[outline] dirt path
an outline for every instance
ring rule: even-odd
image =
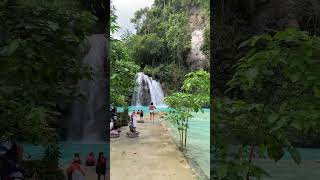
[[[190,167],[183,155],[176,147],[176,145],[172,141],[168,133],[161,124],[160,121],[156,121],[154,126],[148,122],[148,116],[146,123],[138,123],[137,130],[141,135],[137,138],[129,138],[125,135],[129,128],[123,126],[120,138],[111,138],[110,154],[111,160],[110,171],[111,169],[111,180],[185,180],[194,180],[198,178]]]

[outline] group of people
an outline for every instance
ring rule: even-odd
[[[98,156],[98,159],[96,160],[93,152],[92,152],[90,153],[89,153],[86,159],[85,164],[87,166],[95,166],[96,168],[97,179],[100,180],[102,180],[102,176],[104,180],[105,180],[106,170],[106,158],[103,153],[104,152],[100,152]],[[80,154],[78,153],[77,152],[74,156],[74,159],[70,166],[67,169],[68,180],[85,180],[85,171],[82,167],[82,163],[80,158]]]
[[[135,132],[136,131],[136,127],[138,119],[138,115],[140,117],[140,121],[141,121],[145,120],[143,118],[144,114],[143,110],[138,110],[137,113],[134,109],[132,113],[130,116],[130,120],[128,124],[129,124],[129,128],[131,132]],[[153,105],[152,101],[149,107],[150,115],[150,120],[154,126],[154,116],[155,112],[154,112],[156,108],[154,104]]]

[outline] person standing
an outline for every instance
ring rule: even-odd
[[[106,168],[106,159],[104,155],[103,156],[103,152],[100,152],[99,155],[96,167],[97,179],[100,180],[101,180],[102,175],[103,176],[103,180],[105,180]]]
[[[136,130],[137,120],[137,116],[135,111],[133,111],[131,115],[131,124],[132,130],[130,131],[135,132]]]
[[[96,162],[96,160],[94,156],[93,152],[90,152],[88,156],[87,157],[86,162],[86,166],[95,166]]]
[[[156,108],[153,104],[152,101],[149,107],[150,115],[150,121],[152,121],[153,126],[154,124],[154,112]]]
[[[144,121],[143,117],[144,113],[142,109],[140,112],[140,121]]]

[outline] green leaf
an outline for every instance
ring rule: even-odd
[[[316,97],[320,97],[320,88],[319,87],[315,85],[313,88],[314,92],[314,94]]]
[[[228,165],[227,164],[223,164],[219,166],[218,165],[217,171],[218,177],[223,178],[227,176]]]
[[[57,23],[50,21],[48,21],[48,24],[49,28],[55,31],[58,29],[59,29],[59,25]]]
[[[7,47],[6,45],[4,49],[3,47],[3,49],[0,53],[0,55],[7,56],[11,56],[17,49],[19,47],[20,41],[19,39],[14,39],[14,41],[13,39]]]
[[[289,153],[293,159],[297,164],[300,164],[301,160],[300,154],[298,150],[297,149],[293,147],[289,147],[288,150]]]
[[[269,137],[268,140],[267,147],[267,151],[269,158],[274,160],[276,161],[280,160],[283,156],[284,155],[284,151],[282,145],[278,142],[277,141],[275,138]]]

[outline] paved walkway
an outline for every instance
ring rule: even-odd
[[[148,122],[148,116],[146,123],[138,123],[137,130],[141,135],[137,138],[128,138],[125,133],[128,132],[128,127],[121,128],[122,132],[120,138],[111,138],[110,154],[111,160],[110,170],[111,168],[111,180],[194,180],[198,178],[190,167],[183,155],[176,147],[176,145],[172,141],[169,135],[160,122],[156,120],[154,126]]]

